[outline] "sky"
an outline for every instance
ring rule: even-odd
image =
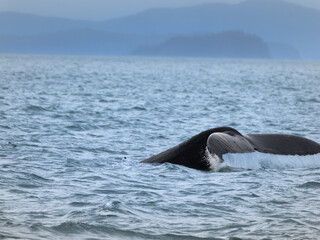
[[[48,16],[53,16],[77,19],[99,20],[103,20],[130,15],[152,8],[167,7],[180,7],[198,5],[203,3],[216,2],[220,2],[234,4],[245,0],[0,0],[0,11],[10,11]],[[312,8],[320,9],[320,0],[286,0],[286,1],[295,3]]]

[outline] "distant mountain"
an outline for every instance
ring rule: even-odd
[[[133,51],[133,55],[142,55],[165,56],[176,56],[199,57],[231,58],[270,58],[270,55],[268,45],[260,38],[256,36],[246,34],[242,32],[234,31],[230,32],[224,32],[216,34],[196,35],[191,36],[175,37],[168,40],[163,43],[153,47],[141,47]]]
[[[34,35],[21,36],[9,35],[0,35],[0,53],[7,53],[40,54],[60,54],[83,55],[127,55],[135,48],[141,45],[152,43],[155,44],[159,43],[162,39],[157,38],[128,35],[116,33],[111,33],[88,29],[80,29],[76,30],[64,31],[50,34]]]
[[[298,28],[308,28],[304,30],[316,29],[320,29],[318,20],[320,19],[320,11],[280,0],[249,0],[236,4],[210,3],[196,6],[179,8],[165,8],[148,10],[131,16],[100,22],[99,27],[105,30],[111,31],[140,34],[191,34],[205,32],[219,32],[227,30],[242,29],[249,32],[254,31],[261,31],[274,36],[274,33],[281,34],[285,31],[295,35]]]
[[[53,17],[47,17],[28,14],[17,13],[13,12],[0,12],[0,35],[26,35],[43,34],[54,33],[59,31],[63,31],[75,29],[91,28],[95,28],[96,22],[85,21],[81,20],[75,20]]]
[[[119,33],[132,38],[144,38],[142,45],[154,45],[154,40],[158,38],[162,40],[175,36],[184,35],[195,35],[238,30],[243,32],[261,37],[264,41],[274,43],[269,46],[272,55],[276,55],[281,58],[287,58],[288,53],[290,58],[298,55],[293,53],[294,50],[303,59],[320,59],[320,10],[317,10],[279,0],[248,0],[248,1],[233,5],[213,3],[190,7],[178,8],[172,8],[152,9],[133,15],[127,17],[98,22],[36,16],[27,14],[9,13],[11,12],[0,13],[0,33],[2,42],[9,38],[17,42],[22,42],[24,38],[27,42],[33,40],[43,42],[47,39],[50,42],[46,35],[50,34],[57,40],[58,36],[62,37],[61,32],[68,32],[77,31],[80,29],[90,29],[97,32],[88,38],[91,41],[95,41],[93,36],[98,32]],[[144,37],[149,37],[153,40],[145,43]],[[24,35],[33,35],[26,39]],[[133,40],[128,41],[129,47]]]
[[[251,0],[233,5],[213,3],[192,7],[169,9],[154,9],[124,18],[115,19],[100,23],[100,28],[104,30],[149,35],[157,34],[168,35],[180,35],[237,30],[257,35],[269,42],[274,42],[287,43],[298,49],[302,58],[315,58],[320,59],[320,11],[279,0]]]
[[[35,35],[0,35],[0,53],[27,54],[50,54],[73,55],[130,55],[179,56],[211,57],[246,58],[265,58],[288,59],[295,59],[299,58],[299,54],[294,48],[289,45],[280,43],[267,43],[257,36],[247,34],[240,32],[228,32],[216,34],[207,34],[187,36],[178,36],[170,38],[155,36],[142,36],[113,33],[89,29],[76,29],[78,30],[63,31],[55,33]]]

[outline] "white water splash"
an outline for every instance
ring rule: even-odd
[[[233,168],[256,169],[261,169],[259,168],[268,169],[281,169],[304,168],[320,168],[320,154],[302,156],[298,155],[278,155],[265,153],[255,152],[251,153],[232,153],[224,154],[223,157],[224,163],[219,165],[220,168],[228,166]]]
[[[205,156],[206,160],[209,162],[211,171],[216,172],[220,170],[221,168],[222,160],[219,156],[215,154],[211,154],[207,148],[206,147]]]

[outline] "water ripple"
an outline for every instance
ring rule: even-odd
[[[298,165],[294,157],[281,165],[277,159],[262,162],[262,167],[254,169],[248,167],[229,165],[215,173],[199,171],[167,163],[162,165],[139,164],[141,160],[171,147],[208,128],[226,125],[237,128],[241,133],[283,133],[294,134],[320,141],[319,108],[319,62],[259,61],[198,59],[173,59],[97,57],[0,56],[1,85],[0,90],[0,238],[9,239],[252,239],[317,239],[319,235],[319,204],[320,168],[305,162]]]

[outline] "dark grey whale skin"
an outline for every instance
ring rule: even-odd
[[[208,149],[211,154],[216,154],[223,160],[223,154],[230,153],[247,153],[256,151],[264,153],[283,155],[311,155],[320,153],[320,144],[309,139],[292,135],[272,134],[253,134],[243,135],[233,128],[227,127],[217,127],[202,132],[176,146],[142,161],[142,163],[154,163],[161,164],[167,162],[182,165],[191,168],[202,170],[210,170],[210,165],[205,156],[206,149]]]

